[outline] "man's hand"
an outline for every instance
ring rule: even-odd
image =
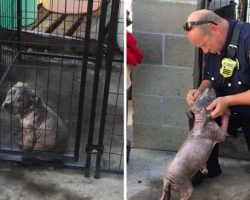
[[[197,97],[203,93],[199,90],[197,89],[191,89],[193,90],[189,90],[188,94],[187,92],[186,100],[188,105],[191,106],[194,102]]]
[[[224,115],[226,110],[229,106],[227,101],[225,97],[219,97],[215,99],[207,108],[208,111],[212,111],[211,112],[210,114],[212,119],[214,119],[218,117],[218,116],[222,116]]]

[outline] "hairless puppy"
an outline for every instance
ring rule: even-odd
[[[53,110],[49,108],[30,86],[26,83],[21,82],[17,82],[8,92],[5,100],[2,105],[5,110],[11,114],[20,116],[20,122],[22,130],[22,139],[21,146],[24,152],[36,150],[43,151],[50,151],[64,155],[66,147],[66,137],[65,126],[60,118]],[[51,160],[44,155],[42,156],[37,156],[38,159],[43,160]],[[23,154],[23,160],[25,157]]]
[[[193,175],[201,169],[206,168],[205,165],[213,148],[215,144],[224,141],[227,130],[229,119],[230,114],[228,110],[224,114],[221,119],[221,128],[211,117],[206,108],[216,97],[216,94],[213,88],[207,88],[195,101],[193,105],[189,108],[189,112],[193,113],[195,117],[194,125],[187,138],[180,148],[172,161],[168,166],[166,170],[165,175],[163,179],[163,191],[162,195],[161,200],[170,200],[170,190],[172,189],[176,191],[180,194],[180,200],[189,200],[192,194],[193,188],[191,180]]]

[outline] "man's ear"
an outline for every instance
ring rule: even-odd
[[[217,32],[218,28],[218,25],[212,24],[213,23],[209,24],[209,29],[214,32]]]

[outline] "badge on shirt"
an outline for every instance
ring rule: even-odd
[[[224,78],[228,78],[232,76],[233,74],[234,69],[237,65],[237,62],[236,61],[231,59],[232,58],[223,58],[221,64],[222,64],[220,69],[220,73]]]

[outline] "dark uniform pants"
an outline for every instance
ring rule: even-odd
[[[250,120],[245,120],[247,119],[243,116],[239,114],[231,114],[230,118],[229,125],[228,129],[236,129],[240,127],[242,127],[242,129],[244,133],[247,145],[249,151],[250,153]],[[217,143],[214,147],[207,162],[207,168],[212,171],[214,167],[219,165],[218,154],[219,156],[219,143]],[[194,122],[194,116],[193,118],[189,118],[189,126],[190,130],[192,129]],[[220,125],[220,118],[215,121]],[[250,113],[249,114],[250,116]]]

